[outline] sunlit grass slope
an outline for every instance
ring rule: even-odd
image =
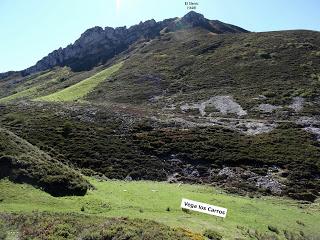
[[[0,103],[8,102],[13,100],[22,98],[32,96],[36,93],[38,88],[39,88],[39,86],[35,86],[24,90],[11,95],[7,97],[5,97],[1,99],[0,98]]]
[[[122,62],[119,63],[114,65],[98,73],[93,76],[73,85],[62,90],[51,94],[49,95],[38,98],[36,98],[36,100],[45,101],[54,101],[58,102],[63,101],[75,101],[80,99],[84,97],[95,88],[98,84],[102,82],[112,75],[114,73],[118,71],[122,65]]]
[[[175,227],[183,227],[200,233],[205,229],[212,229],[222,234],[225,239],[234,239],[238,236],[247,236],[248,232],[263,234],[276,234],[268,230],[268,226],[274,227],[280,232],[276,235],[281,239],[285,239],[284,235],[285,231],[297,234],[301,231],[305,234],[316,236],[320,220],[319,203],[303,205],[291,200],[270,197],[264,198],[252,198],[229,195],[218,191],[209,186],[191,185],[184,184],[180,185],[146,181],[130,182],[108,180],[101,182],[93,179],[89,179],[97,190],[90,190],[85,197],[69,197],[55,198],[28,185],[17,185],[5,180],[0,181],[0,212],[21,212],[26,213],[34,211],[40,211],[87,214],[99,217],[120,217],[141,218],[153,220]],[[213,216],[193,212],[189,213],[182,212],[180,208],[181,198],[187,198],[211,204],[228,208],[228,214],[225,220]]]
[[[28,77],[19,84],[16,85],[10,95],[0,98],[0,103],[6,103],[12,101],[18,101],[24,99],[33,99],[45,95],[47,95],[46,91],[50,86],[57,85],[62,77],[65,77],[71,74],[68,68],[62,68],[54,70],[38,75]]]

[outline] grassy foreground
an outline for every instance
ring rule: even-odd
[[[24,184],[14,184],[6,180],[0,180],[0,212],[30,213],[34,211],[56,213],[77,213],[81,215],[100,217],[123,217],[149,219],[174,227],[181,227],[192,231],[201,233],[208,229],[218,232],[226,239],[234,239],[239,236],[243,239],[294,239],[287,237],[292,235],[299,236],[310,236],[314,238],[293,238],[297,239],[319,239],[318,230],[320,219],[320,209],[319,202],[312,204],[305,205],[292,200],[269,197],[263,198],[252,198],[228,195],[208,186],[163,183],[146,181],[135,181],[131,182],[117,181],[100,181],[90,178],[89,181],[95,186],[96,190],[90,190],[85,197],[67,197],[55,198],[44,192]],[[180,206],[181,198],[186,198],[228,208],[228,214],[225,220],[212,216],[193,212],[187,213],[181,211]],[[258,238],[267,234],[278,238]]]

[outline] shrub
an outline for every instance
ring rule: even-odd
[[[299,220],[297,220],[296,223],[302,226],[305,226],[304,222],[303,222]]]
[[[258,56],[264,59],[271,59],[272,57],[270,54],[264,51],[259,51],[258,54]]]
[[[1,222],[0,223],[0,240],[5,240],[7,236],[7,232],[6,232],[5,228]]]
[[[66,223],[62,224],[59,224],[55,227],[53,235],[54,235],[53,239],[74,239],[76,233],[73,227],[68,224],[64,224]]]
[[[191,214],[191,211],[188,209],[182,208],[182,210],[184,213]]]
[[[66,138],[69,137],[70,133],[71,135],[72,129],[73,128],[71,123],[70,122],[66,122],[63,127],[62,132],[62,136]]]
[[[279,234],[279,231],[277,227],[270,225],[268,225],[268,229],[273,232],[277,234]]]
[[[294,199],[299,200],[311,202],[314,202],[317,198],[317,196],[312,193],[308,192],[299,192],[297,193],[289,193],[289,196]]]
[[[210,229],[208,229],[204,231],[203,235],[211,240],[220,240],[222,239],[222,235],[214,230]]]
[[[89,186],[88,182],[84,179],[75,171],[66,165],[48,155],[38,148],[32,145],[9,131],[0,128],[0,147],[1,151],[0,162],[0,178],[8,177],[10,181],[21,183],[27,183],[40,188],[54,196],[79,195],[85,195]]]

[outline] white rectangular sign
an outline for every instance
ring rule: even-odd
[[[208,204],[195,201],[186,199],[182,199],[181,206],[181,208],[188,209],[190,210],[208,214],[217,216],[225,218],[227,213],[227,209],[225,208],[220,207],[211,205]]]

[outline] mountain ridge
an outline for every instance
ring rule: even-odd
[[[191,11],[181,18],[171,18],[156,22],[154,19],[148,20],[132,26],[128,28],[126,26],[113,28],[108,26],[104,28],[97,26],[88,29],[73,43],[64,48],[60,48],[51,52],[40,60],[34,65],[19,72],[24,76],[50,69],[57,66],[69,66],[72,70],[77,71],[89,70],[98,65],[103,64],[118,54],[128,49],[131,44],[140,40],[148,41],[160,35],[162,30],[169,32],[185,28],[201,27],[216,34],[229,33],[243,33],[248,31],[239,27],[216,20],[211,20],[207,19],[201,14]],[[0,79],[7,77],[17,71],[10,71],[8,72],[0,73]]]

